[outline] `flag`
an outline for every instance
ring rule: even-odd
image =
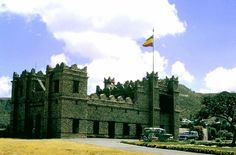
[[[144,47],[148,47],[149,46],[153,47],[153,44],[154,40],[153,35],[151,36],[147,39],[146,40],[143,45]]]

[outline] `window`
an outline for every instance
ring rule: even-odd
[[[79,81],[74,80],[73,83],[73,93],[78,93],[79,91]]]
[[[54,93],[58,93],[59,91],[59,80],[54,80]]]
[[[123,134],[124,136],[128,136],[130,131],[130,129],[128,123],[124,123],[123,126]]]
[[[142,132],[142,125],[140,124],[136,124],[136,134],[135,134],[137,138],[141,138]]]
[[[172,114],[174,110],[173,98],[172,96],[164,95],[160,94],[160,99],[159,97],[160,101],[160,107],[161,113],[170,114]]]
[[[72,122],[73,130],[72,132],[75,133],[79,133],[79,119],[73,119],[73,124]]]
[[[20,85],[20,96],[23,96],[23,85]]]
[[[93,134],[94,134],[98,135],[99,133],[99,121],[94,121],[93,124]]]

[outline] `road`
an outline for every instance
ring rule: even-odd
[[[87,144],[92,144],[101,146],[114,148],[116,149],[129,151],[136,152],[144,152],[165,155],[208,155],[206,154],[195,153],[189,152],[178,151],[172,150],[162,149],[152,148],[140,146],[126,144],[120,143],[122,140],[126,140],[127,142],[127,139],[115,139],[97,138],[75,138],[71,139],[63,139],[65,140],[82,143]],[[133,140],[128,140],[131,141]]]

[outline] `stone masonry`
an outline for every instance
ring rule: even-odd
[[[77,65],[67,66],[63,63],[53,68],[47,66],[46,74],[43,74],[41,71],[36,73],[34,69],[29,72],[25,70],[20,76],[16,73],[13,74],[12,89],[12,108],[10,129],[13,136],[17,137],[34,138],[49,138],[72,137],[99,137],[122,138],[138,138],[142,133],[144,127],[158,127],[165,128],[167,132],[177,136],[179,127],[179,113],[176,109],[175,105],[178,95],[177,89],[178,85],[178,79],[174,77],[159,80],[157,74],[148,74],[140,81],[128,81],[123,84],[119,83],[115,84],[115,79],[108,78],[103,80],[105,85],[102,90],[98,85],[96,93],[87,96],[87,68],[79,69]]]

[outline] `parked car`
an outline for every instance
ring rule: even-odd
[[[145,141],[160,140],[162,140],[173,139],[173,138],[172,134],[170,134],[166,133],[166,130],[162,128],[148,127],[149,128],[144,128],[144,132],[143,139]]]
[[[184,140],[195,139],[195,140],[199,138],[198,132],[196,131],[190,131],[182,133],[179,137],[179,140]]]

